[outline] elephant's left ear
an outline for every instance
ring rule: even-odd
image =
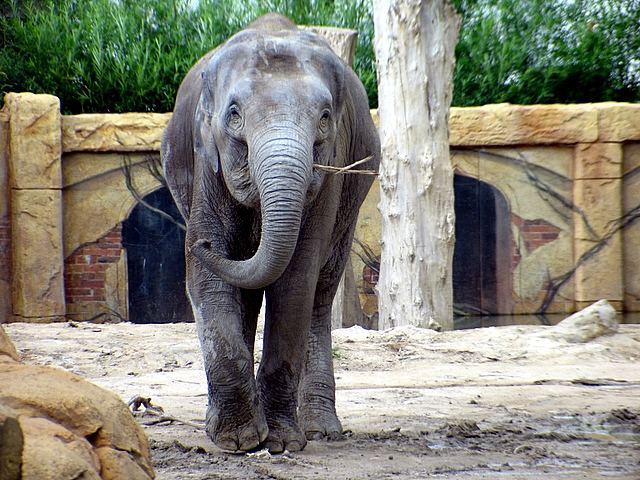
[[[347,72],[349,68],[344,62],[331,48],[323,39],[322,41],[326,48],[322,53],[315,56],[313,61],[318,77],[324,81],[333,98],[333,108],[334,112],[338,117],[341,114],[347,92]]]

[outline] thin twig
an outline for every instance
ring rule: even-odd
[[[342,167],[338,167],[326,165],[314,165],[314,168],[334,174],[343,174],[347,173],[354,174],[377,175],[379,174],[373,170],[352,170],[353,168],[366,162],[372,159],[374,157],[371,155],[360,160],[346,166]]]
[[[132,413],[135,414],[149,415],[155,417],[155,418],[141,422],[145,425],[153,425],[163,423],[179,423],[199,429],[203,429],[203,426],[189,421],[180,419],[170,415],[166,415],[163,408],[160,406],[152,404],[151,398],[138,395],[136,395],[128,401],[128,405]],[[144,409],[141,414],[141,407],[144,407]]]

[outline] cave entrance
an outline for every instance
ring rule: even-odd
[[[489,184],[470,177],[456,174],[454,180],[456,226],[455,224],[456,240],[453,264],[453,286],[454,308],[457,314],[510,314],[512,309],[511,278],[511,246],[510,211],[506,200],[501,192]]]
[[[139,203],[132,211],[128,219],[123,222],[123,246],[127,252],[129,317],[130,321],[136,323],[158,323],[193,322],[193,316],[190,304],[186,295],[185,282],[185,265],[184,252],[185,232],[176,224],[184,222],[167,188],[162,188],[144,196],[144,201],[151,206],[168,214],[173,220],[167,218]]]

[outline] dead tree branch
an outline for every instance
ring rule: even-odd
[[[354,236],[354,243],[360,246],[361,252],[352,247],[352,252],[356,254],[364,264],[370,268],[377,273],[379,273],[380,267],[380,261],[378,255],[377,257],[371,247],[360,240]]]
[[[640,218],[640,205],[638,205],[618,219],[611,222],[607,233],[593,246],[583,254],[579,258],[572,269],[565,273],[550,280],[547,292],[539,309],[540,313],[545,313],[559,291],[573,276],[579,267],[599,253],[608,243],[611,238],[618,232],[632,224]]]
[[[569,199],[558,192],[550,185],[542,180],[535,170],[541,170],[561,178],[565,181],[569,179],[551,170],[531,163],[522,153],[518,152],[519,158],[488,151],[481,149],[472,149],[472,151],[481,155],[511,162],[521,166],[528,180],[541,192],[556,200],[561,206],[579,215],[593,240],[599,240],[600,238],[590,224],[587,217],[586,213]],[[561,214],[553,204],[545,196],[541,195],[541,198],[547,202],[554,210]],[[561,216],[566,217],[566,215]]]
[[[186,231],[185,225],[175,219],[170,215],[162,210],[155,207],[146,202],[135,186],[133,179],[132,170],[133,166],[130,158],[126,155],[122,157],[122,170],[124,175],[127,188],[137,202],[146,208],[154,212],[175,225],[182,230]],[[163,176],[158,156],[148,156],[145,160],[145,164],[149,173],[165,187],[167,186],[166,181]]]

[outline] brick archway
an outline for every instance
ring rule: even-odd
[[[453,284],[454,304],[457,310],[472,314],[504,314],[511,313],[512,296],[511,287],[512,244],[510,227],[511,219],[509,206],[505,197],[498,189],[487,183],[468,176],[456,174],[454,178],[456,225],[456,244],[453,263]]]
[[[168,219],[140,204],[133,208],[128,218],[123,222],[122,233],[122,245],[127,251],[128,302],[129,320],[135,323],[165,323],[193,321],[191,307],[186,295],[185,286],[185,272],[184,249],[185,232],[177,224],[184,222],[167,188],[160,188],[143,197],[146,203],[169,214],[174,220]]]

